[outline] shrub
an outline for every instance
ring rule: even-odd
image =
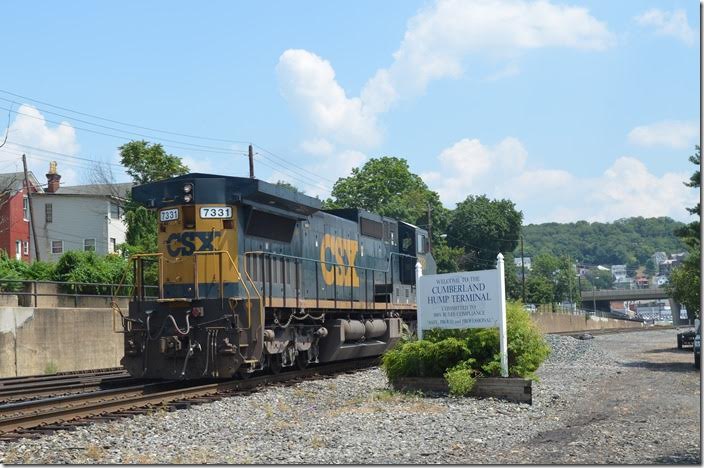
[[[57,266],[53,263],[41,261],[34,261],[27,269],[27,278],[34,280],[43,281],[47,281],[52,279],[54,274],[55,266]]]
[[[57,263],[52,278],[57,281],[83,283],[99,283],[118,284],[124,279],[124,283],[128,284],[131,279],[129,274],[127,261],[118,255],[110,254],[102,257],[93,252],[70,251],[63,254]],[[108,286],[81,285],[75,286],[64,285],[63,289],[69,292],[76,292],[86,294],[109,294],[112,289]]]
[[[460,396],[469,396],[476,383],[476,376],[477,372],[471,368],[471,364],[469,362],[465,361],[447,371],[444,375],[445,380],[448,382],[449,391],[451,395]]]
[[[435,329],[427,332],[423,341],[402,341],[382,357],[382,367],[391,381],[399,377],[444,377],[453,381],[451,391],[462,393],[470,391],[473,380],[477,375],[494,376],[500,375],[499,333],[497,328],[475,328],[477,329],[447,330]],[[549,354],[549,348],[541,333],[533,323],[528,313],[522,309],[520,303],[512,302],[507,304],[507,327],[509,375],[535,379],[534,373]]]
[[[0,290],[14,292],[23,290],[23,283],[14,281],[27,279],[28,266],[24,262],[14,259],[10,259],[4,251],[0,251],[0,280],[12,280],[4,282],[0,281]]]

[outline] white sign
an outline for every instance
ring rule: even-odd
[[[200,207],[200,218],[224,218],[228,219],[232,217],[232,207],[214,207]]]
[[[417,296],[418,306],[422,311],[419,319],[421,327],[425,330],[436,328],[451,329],[499,327],[501,318],[500,288],[497,270],[482,270],[484,271],[461,272],[436,275],[426,275],[419,278],[418,292]]]
[[[164,210],[160,211],[160,221],[164,222],[166,221],[170,221],[177,220],[179,217],[179,210],[177,209],[166,209],[168,210]]]
[[[478,328],[498,327],[501,368],[501,377],[508,377],[507,331],[504,268],[503,256],[500,252],[497,256],[497,269],[423,276],[421,263],[416,263],[417,305],[417,322],[418,338],[423,340],[423,330],[436,328],[449,329]]]

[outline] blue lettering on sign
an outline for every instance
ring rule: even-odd
[[[209,231],[207,232],[188,232],[174,233],[169,236],[166,242],[166,247],[169,254],[174,257],[179,256],[191,256],[196,251],[214,251],[213,242],[215,238],[221,236],[221,232],[215,231]],[[200,240],[200,247],[196,248],[196,240]]]

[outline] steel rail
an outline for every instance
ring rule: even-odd
[[[378,357],[316,366],[308,369],[281,373],[276,375],[258,376],[243,380],[230,380],[221,382],[201,383],[170,381],[128,387],[24,402],[0,405],[0,434],[33,428],[49,424],[64,423],[75,420],[147,407],[155,407],[185,400],[194,400],[201,403],[204,399],[214,399],[220,396],[252,391],[262,386],[371,367],[378,363]]]

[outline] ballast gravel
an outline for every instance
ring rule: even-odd
[[[622,419],[605,417],[596,402],[589,406],[590,398],[603,399],[604,384],[631,372],[652,372],[655,378],[669,378],[655,371],[636,367],[618,351],[626,339],[645,347],[657,336],[664,343],[675,340],[674,330],[623,334],[598,336],[590,340],[550,335],[546,336],[553,352],[537,373],[541,381],[533,385],[533,405],[511,403],[498,400],[444,397],[430,398],[390,392],[383,371],[374,369],[288,386],[271,387],[246,396],[238,396],[173,412],[161,411],[106,423],[94,424],[32,440],[28,439],[0,444],[0,460],[4,463],[127,463],[150,464],[166,463],[265,464],[383,464],[580,463],[700,463],[699,422],[695,416],[697,436],[685,437],[693,428],[691,421],[679,432],[674,424],[655,414],[638,415],[642,439],[626,440],[623,436]],[[583,418],[587,428],[572,440],[569,435]],[[661,444],[651,443],[656,436]]]

